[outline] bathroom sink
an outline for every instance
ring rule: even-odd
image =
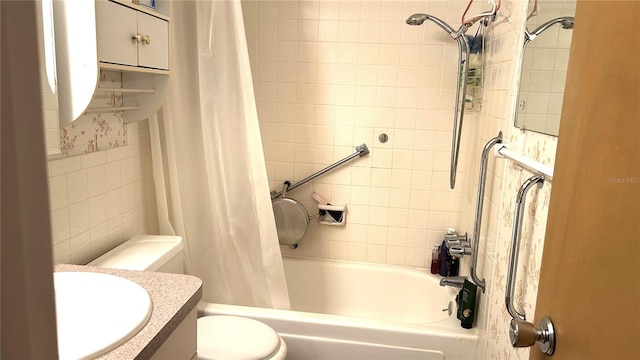
[[[54,272],[54,281],[57,323],[58,346],[60,359],[90,359],[106,353],[121,345],[142,329],[147,322],[151,314],[152,304],[148,293],[139,285],[127,279],[107,274],[84,272]]]

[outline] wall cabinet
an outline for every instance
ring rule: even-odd
[[[97,54],[100,70],[118,71],[122,73],[122,89],[107,89],[97,88],[95,94],[122,94],[122,105],[109,108],[89,106],[84,113],[93,113],[123,111],[123,122],[128,123],[146,119],[160,108],[168,89],[170,73],[169,58],[169,22],[167,2],[160,2],[164,5],[164,13],[143,7],[124,0],[95,0]]]
[[[96,16],[97,38],[98,58],[100,62],[132,66],[137,66],[165,70],[169,69],[168,21],[164,18],[159,18],[160,14],[152,15],[116,2],[102,0],[96,2]]]

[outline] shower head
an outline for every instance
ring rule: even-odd
[[[412,15],[408,18],[407,18],[406,22],[408,25],[417,26],[421,25],[426,21],[429,16],[430,15],[417,13]]]
[[[416,13],[407,18],[406,23],[409,25],[416,26],[421,25],[427,20],[431,20],[452,36],[455,34],[455,30],[452,27],[442,20],[438,18],[428,14]]]
[[[561,27],[564,29],[573,29],[574,25],[574,18],[572,17],[565,17],[561,22]]]
[[[533,31],[529,33],[527,32],[526,36],[531,40],[546,30],[550,27],[555,24],[560,24],[561,28],[566,29],[573,29],[574,23],[574,17],[559,17],[550,20],[546,22],[538,27]]]

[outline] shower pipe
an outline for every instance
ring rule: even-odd
[[[472,248],[471,255],[470,274],[474,283],[481,288],[483,293],[485,292],[486,284],[484,277],[481,280],[477,274],[477,263],[479,247],[479,243],[481,228],[484,197],[486,181],[488,158],[489,153],[492,147],[498,143],[502,143],[503,139],[502,132],[500,131],[497,136],[493,138],[484,146],[481,157],[480,171],[478,183],[478,190],[476,202],[476,210],[473,234],[471,244]]]
[[[294,184],[291,185],[279,192],[271,191],[271,198],[272,200],[281,196],[283,196],[283,191],[291,191],[300,186],[344,164],[356,158],[369,154],[369,151],[365,143],[355,147],[356,151],[352,154],[340,160]]]
[[[420,13],[416,13],[407,18],[406,23],[412,26],[417,26],[421,25],[427,20],[434,22],[452,37],[458,44],[458,63],[463,66],[463,71],[458,70],[456,94],[454,116],[451,159],[450,182],[450,188],[454,189],[455,185],[458,159],[459,159],[460,141],[465,108],[464,104],[467,88],[467,81],[469,69],[469,45],[465,34],[468,29],[473,23],[462,24],[457,31],[444,21],[434,16]],[[463,92],[462,107],[460,104],[460,83],[463,82]],[[466,56],[463,61],[463,51]]]
[[[514,299],[515,285],[520,243],[521,238],[526,196],[527,192],[535,185],[542,187],[545,179],[543,175],[535,175],[524,182],[519,191],[516,200],[514,224],[513,224],[509,262],[505,292],[505,302],[508,313],[515,319],[526,321],[524,309],[521,313],[516,308],[513,299]]]

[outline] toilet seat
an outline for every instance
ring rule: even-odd
[[[275,331],[267,325],[252,319],[234,316],[217,315],[198,318],[197,323],[197,353],[198,359],[207,360],[249,360],[284,359],[286,355],[286,345]]]

